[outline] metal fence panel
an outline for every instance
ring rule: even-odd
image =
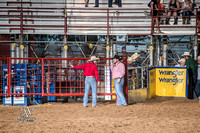
[[[41,96],[83,96],[84,94],[85,83],[84,82],[85,79],[83,70],[74,69],[70,67],[71,64],[76,65],[80,65],[88,61],[86,58],[0,58],[0,74],[1,72],[0,78],[1,82],[0,83],[1,88],[0,91],[0,95],[14,95],[14,97],[18,97],[33,96],[33,98],[37,98]],[[97,96],[105,96],[105,100],[111,100],[113,95],[115,95],[114,88],[114,83],[112,78],[112,74],[110,70],[110,59],[106,58],[101,58],[100,62],[97,63],[100,81],[100,85],[97,89]],[[127,88],[125,82],[124,89],[124,93]]]

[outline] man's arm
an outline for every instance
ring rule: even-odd
[[[78,66],[75,66],[71,65],[72,68],[77,69],[85,69],[86,63]]]

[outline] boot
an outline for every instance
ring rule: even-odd
[[[190,24],[190,18],[186,18],[187,22],[187,24]]]
[[[166,18],[166,25],[169,25],[170,18]]]
[[[169,24],[169,22],[170,18],[166,18],[166,23],[164,24]]]
[[[178,21],[178,17],[174,18],[174,25],[177,25]]]
[[[182,18],[182,24],[185,24],[185,18]]]

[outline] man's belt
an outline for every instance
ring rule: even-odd
[[[94,76],[87,76],[85,77],[90,77],[94,78]]]

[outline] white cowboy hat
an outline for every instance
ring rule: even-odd
[[[134,60],[140,56],[140,54],[138,54],[137,52],[135,53],[131,56],[132,60]]]
[[[132,61],[134,60],[130,57],[128,57],[127,61]]]
[[[186,62],[185,58],[180,59],[178,61],[179,63],[184,62]]]
[[[181,55],[183,56],[191,56],[190,53],[191,52],[183,52],[185,53]]]
[[[87,61],[90,62],[95,60],[99,60],[100,59],[95,56],[91,56],[89,60]]]

